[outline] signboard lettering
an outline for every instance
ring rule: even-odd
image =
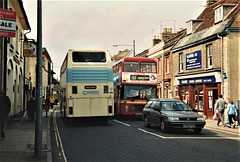
[[[201,50],[198,51],[197,51],[190,53],[186,54],[186,70],[188,70],[197,69],[202,67],[201,60],[202,62],[201,57]]]
[[[16,12],[14,11],[12,11],[0,9],[0,36],[7,37],[15,37],[16,27]]]
[[[215,77],[210,77],[206,78],[202,78],[192,79],[188,79],[180,80],[179,83],[181,85],[194,84],[198,84],[211,83],[215,83]]]

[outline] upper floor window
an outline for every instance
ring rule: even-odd
[[[192,32],[192,21],[189,21],[187,24],[187,34],[191,34]]]
[[[207,67],[212,67],[212,44],[206,46],[207,54]]]
[[[160,58],[158,61],[159,69],[158,67],[159,71],[158,69],[158,74],[161,75],[162,63]]]
[[[223,6],[220,7],[216,9],[215,10],[215,23],[217,23],[223,20]]]
[[[183,72],[183,53],[179,53],[179,72]]]
[[[153,62],[141,62],[140,64],[141,72],[154,72],[155,74],[156,70],[156,64]]]
[[[170,73],[169,72],[169,65],[170,67],[169,62],[169,57],[166,57],[166,74]]]

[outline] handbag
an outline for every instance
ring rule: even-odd
[[[218,116],[216,112],[213,117],[213,120],[218,120]]]
[[[225,118],[225,124],[228,123],[229,123],[229,121],[228,114]]]

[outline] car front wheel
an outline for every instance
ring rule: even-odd
[[[149,127],[150,125],[148,121],[148,119],[146,115],[144,118],[144,125],[145,127]]]
[[[161,132],[165,132],[166,130],[165,126],[165,122],[164,119],[161,119],[160,124],[160,130]]]

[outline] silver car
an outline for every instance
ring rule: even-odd
[[[190,107],[186,105],[186,104],[179,100],[173,99],[152,99],[144,107],[142,116],[144,121],[144,125],[147,127],[151,125],[156,125],[160,126],[160,131],[165,132],[167,128],[191,129],[193,129],[195,134],[200,134],[202,130],[202,129],[206,123],[203,117],[196,112],[193,112]]]

